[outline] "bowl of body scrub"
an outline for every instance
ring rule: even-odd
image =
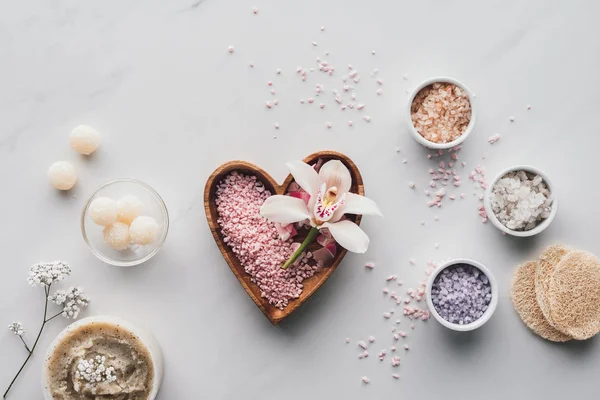
[[[498,300],[498,290],[496,280],[487,268],[474,260],[464,259],[456,259],[444,263],[429,276],[426,288],[426,297],[429,309],[434,318],[444,326],[455,331],[471,331],[480,327],[490,319],[496,308]]]
[[[497,175],[488,187],[484,197],[484,206],[489,219],[495,227],[508,234],[519,237],[527,237],[535,235],[546,229],[555,217],[557,210],[557,201],[554,195],[554,188],[547,175],[535,167],[525,165],[521,165],[506,169]]]
[[[447,77],[437,77],[426,80],[417,86],[409,98],[407,109],[409,129],[414,139],[425,147],[433,149],[450,149],[462,143],[470,135],[474,128],[476,120],[474,97],[468,88],[462,83],[455,79]]]
[[[126,321],[110,316],[96,316],[82,319],[70,325],[58,336],[50,346],[45,359],[42,375],[43,396],[45,400],[118,399],[143,400],[151,400],[155,399],[162,383],[163,373],[163,357],[160,347],[150,332],[135,326]]]
[[[151,187],[143,182],[131,179],[119,179],[106,183],[97,189],[86,203],[81,216],[81,226],[83,237],[91,251],[100,259],[109,264],[122,267],[126,267],[140,264],[150,259],[159,251],[167,236],[169,225],[169,218],[166,206],[159,194]]]

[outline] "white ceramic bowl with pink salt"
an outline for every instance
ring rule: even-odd
[[[56,337],[47,350],[42,372],[42,392],[44,400],[55,400],[49,387],[52,381],[51,375],[52,365],[51,361],[54,357],[63,353],[57,353],[65,340],[81,332],[98,330],[102,331],[103,327],[109,326],[114,326],[129,338],[143,347],[148,356],[152,366],[151,371],[151,386],[146,389],[148,392],[147,400],[154,400],[157,396],[162,384],[164,372],[164,363],[162,350],[159,344],[151,332],[145,328],[140,327],[118,317],[105,315],[83,318],[74,322],[67,327]]]
[[[528,165],[517,165],[503,170],[491,181],[484,195],[484,206],[488,218],[496,228],[509,235],[517,237],[530,237],[538,234],[544,231],[552,222],[557,212],[558,204],[555,193],[555,187],[546,174],[538,168]],[[505,176],[510,173],[519,171],[524,171],[530,174],[539,176],[545,184],[552,197],[552,202],[548,217],[538,222],[536,226],[532,229],[526,230],[513,230],[504,225],[498,218],[495,213],[491,204],[491,197],[493,189],[497,182]]]
[[[413,91],[408,99],[407,110],[407,121],[410,133],[417,142],[428,148],[437,150],[450,149],[461,144],[467,139],[474,129],[477,115],[476,110],[476,105],[474,100],[474,96],[467,86],[458,80],[450,77],[442,77],[429,78],[420,83]],[[467,125],[459,136],[450,141],[439,142],[435,142],[427,139],[419,133],[412,120],[412,106],[415,99],[422,90],[436,83],[456,85],[462,92],[466,93],[470,107],[470,119]]]
[[[481,327],[491,318],[494,313],[497,306],[499,296],[498,293],[498,286],[495,278],[489,269],[482,264],[472,259],[459,258],[453,259],[442,264],[430,274],[426,284],[426,300],[431,314],[440,324],[449,329],[460,332],[472,331]],[[433,301],[432,289],[437,278],[444,270],[454,267],[464,265],[472,267],[476,269],[487,278],[491,292],[491,298],[487,307],[481,316],[470,323],[464,324],[454,323],[447,320],[440,314]]]

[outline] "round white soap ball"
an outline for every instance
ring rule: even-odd
[[[126,224],[117,222],[113,224],[105,227],[103,232],[104,234],[104,242],[112,248],[116,250],[123,250],[127,249],[130,243],[130,237],[129,226]]]
[[[138,245],[147,245],[155,241],[158,235],[159,231],[159,226],[157,222],[154,218],[147,216],[139,216],[134,220],[130,226],[130,234],[132,242]]]
[[[73,129],[70,135],[70,139],[71,145],[78,153],[85,155],[89,155],[96,151],[96,150],[100,144],[100,134],[96,130],[89,126],[85,125],[79,125]]]
[[[105,197],[98,197],[92,201],[88,209],[88,214],[93,221],[98,225],[107,226],[117,222],[118,210],[117,202],[111,198]]]
[[[57,161],[50,166],[48,170],[47,175],[53,187],[59,190],[70,190],[75,184],[77,180],[77,174],[75,169],[73,165],[66,161]]]
[[[143,202],[133,195],[128,195],[123,197],[117,201],[118,209],[118,220],[123,223],[130,224],[141,214],[144,206]]]

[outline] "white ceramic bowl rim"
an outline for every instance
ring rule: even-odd
[[[164,370],[162,350],[152,334],[148,330],[135,326],[127,321],[117,317],[104,315],[83,318],[74,322],[65,328],[53,341],[48,348],[43,365],[42,376],[42,391],[45,400],[53,400],[52,396],[46,384],[47,380],[46,371],[47,373],[47,362],[58,345],[64,338],[67,334],[73,330],[91,323],[104,322],[118,325],[135,334],[146,347],[152,358],[154,370],[153,388],[147,400],[154,400],[160,389],[162,382]]]
[[[437,321],[449,329],[462,332],[475,330],[485,324],[491,317],[495,311],[498,301],[498,287],[495,278],[489,269],[475,260],[462,258],[453,259],[442,264],[431,273],[428,279],[426,287],[426,300],[431,313]],[[458,264],[466,264],[475,267],[487,276],[490,283],[492,297],[487,309],[480,318],[468,324],[463,325],[452,323],[444,319],[437,311],[432,301],[431,294],[432,286],[437,276],[445,269]]]
[[[450,77],[442,76],[438,76],[427,79],[420,83],[413,91],[409,98],[407,109],[408,125],[414,139],[425,147],[432,149],[449,149],[459,145],[467,139],[474,129],[477,115],[476,110],[476,105],[474,96],[467,86],[458,80]],[[427,86],[434,83],[450,83],[459,87],[467,93],[471,107],[471,119],[465,131],[460,137],[453,141],[448,143],[435,143],[427,140],[422,136],[421,136],[412,123],[411,114],[411,107],[414,99],[421,90]]]
[[[545,230],[552,222],[556,214],[558,206],[558,203],[555,192],[555,187],[544,172],[537,168],[530,165],[518,165],[504,169],[495,177],[486,190],[484,198],[484,205],[488,218],[496,228],[510,235],[518,237],[528,237],[536,235]],[[500,179],[508,173],[522,170],[541,176],[551,193],[553,200],[549,217],[542,221],[533,229],[526,231],[517,231],[509,229],[499,221],[492,209],[490,198],[492,189],[499,179]]]
[[[149,260],[159,252],[168,234],[170,221],[167,207],[159,193],[151,186],[139,180],[131,178],[119,178],[107,182],[98,187],[90,196],[86,202],[83,209],[80,222],[83,238],[91,252],[102,261],[110,265],[121,267],[128,267],[141,264]],[[150,192],[157,200],[161,208],[164,212],[164,228],[161,236],[157,239],[156,246],[152,251],[145,256],[139,259],[128,261],[120,261],[106,256],[94,248],[90,243],[85,227],[85,220],[88,209],[92,201],[100,191],[106,187],[116,183],[130,183],[140,185]]]

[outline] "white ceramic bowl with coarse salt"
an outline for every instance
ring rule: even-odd
[[[466,85],[456,79],[448,77],[433,77],[421,82],[413,91],[408,99],[407,110],[407,119],[409,131],[414,139],[419,143],[428,148],[437,150],[450,149],[463,143],[469,136],[472,132],[475,126],[477,116],[475,99],[473,94]],[[418,132],[414,125],[411,117],[412,115],[412,108],[413,102],[421,90],[435,83],[447,83],[452,84],[458,87],[463,91],[467,93],[471,110],[471,115],[469,123],[461,136],[450,142],[444,143],[438,143],[427,140]]]
[[[107,324],[115,326],[129,335],[136,341],[140,342],[146,349],[150,357],[152,364],[152,385],[147,400],[154,400],[157,396],[162,383],[164,372],[164,364],[162,351],[160,346],[150,331],[146,329],[142,328],[120,318],[112,316],[94,316],[81,319],[71,324],[60,333],[48,348],[43,366],[42,375],[42,391],[44,400],[55,400],[49,387],[50,378],[49,374],[50,368],[50,361],[66,337],[79,330],[88,328],[92,330],[95,326]]]
[[[493,315],[497,306],[499,294],[498,293],[498,286],[495,278],[489,269],[477,261],[469,259],[453,259],[442,264],[431,273],[427,281],[426,288],[426,299],[431,315],[441,324],[447,328],[456,331],[462,332],[471,331],[479,328],[485,324]],[[438,277],[444,270],[462,265],[466,265],[471,266],[479,270],[479,272],[487,277],[491,290],[491,298],[486,310],[478,319],[466,324],[460,324],[451,322],[443,318],[438,311],[433,301],[432,288]]]
[[[518,165],[506,169],[500,172],[489,185],[484,195],[484,205],[488,218],[495,227],[507,234],[517,237],[528,237],[536,235],[545,230],[552,222],[556,214],[558,206],[557,200],[555,194],[555,187],[544,172],[535,167],[528,165]],[[491,202],[491,195],[495,184],[503,177],[509,173],[523,171],[531,174],[540,176],[548,189],[552,197],[552,201],[550,213],[548,217],[538,222],[534,228],[529,230],[512,230],[505,226],[497,217],[493,209]]]

